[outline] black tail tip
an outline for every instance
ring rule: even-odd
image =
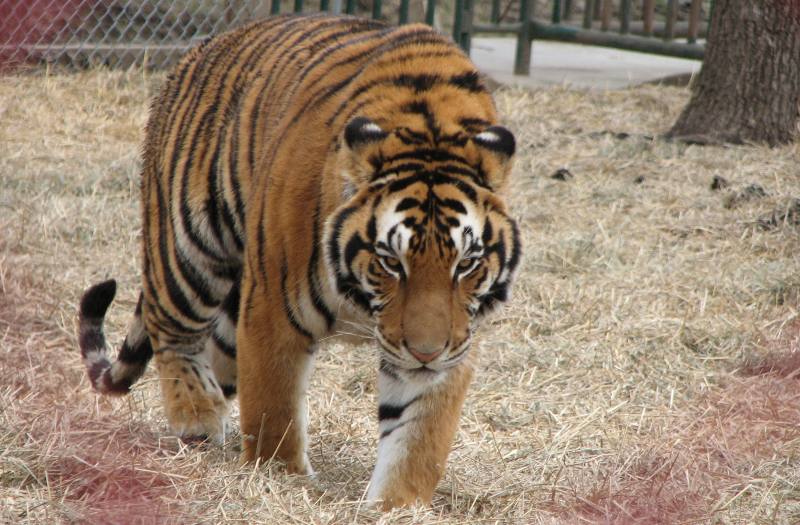
[[[112,279],[94,285],[85,292],[81,300],[80,307],[80,314],[82,318],[103,318],[116,293],[116,281]]]

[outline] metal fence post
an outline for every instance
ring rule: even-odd
[[[427,0],[426,13],[426,24],[430,26],[434,26],[435,18],[436,0]]]
[[[585,3],[583,17],[583,28],[588,29],[592,28],[593,15],[594,9],[594,5],[593,0],[585,0]]]
[[[626,34],[630,31],[631,7],[631,0],[622,0],[620,8],[620,34]]]
[[[456,0],[455,5],[455,9],[453,29],[453,39],[466,53],[470,53],[472,26],[473,8],[473,0]]]
[[[561,0],[553,0],[553,6],[551,20],[553,24],[557,24],[561,23]]]
[[[492,0],[491,17],[490,19],[492,24],[498,24],[500,20],[500,0]]]
[[[532,25],[530,13],[530,0],[520,0],[520,26],[517,38],[514,73],[517,75],[530,75],[531,48],[532,44]]]
[[[409,17],[409,10],[410,0],[401,0],[399,11],[398,20],[400,25],[407,24]]]

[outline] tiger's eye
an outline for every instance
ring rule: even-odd
[[[455,274],[459,277],[463,277],[471,273],[478,267],[478,263],[479,259],[476,257],[471,257],[469,258],[464,258],[457,264]]]
[[[458,263],[457,268],[460,271],[467,271],[474,263],[474,259],[463,259]]]
[[[399,259],[391,256],[380,255],[380,261],[386,270],[399,274],[403,274],[403,268],[402,264]]]

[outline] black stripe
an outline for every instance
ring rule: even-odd
[[[396,212],[401,212],[412,208],[419,207],[422,203],[418,200],[414,198],[410,197],[406,197],[401,200],[398,204],[395,209]]]
[[[230,358],[235,359],[236,357],[236,346],[230,344],[225,340],[223,339],[221,335],[216,332],[213,332],[212,337],[214,342],[220,351]]]
[[[459,119],[459,124],[463,127],[469,131],[474,132],[481,131],[485,128],[490,126],[492,124],[490,122],[483,119],[477,118],[472,118],[467,117]]]
[[[450,77],[449,83],[458,87],[474,93],[485,93],[487,90],[481,80],[481,76],[478,72],[474,70]]]
[[[312,227],[313,231],[312,236],[312,250],[308,265],[307,276],[309,283],[311,299],[314,307],[321,315],[325,320],[328,331],[332,328],[335,318],[334,314],[326,304],[323,299],[317,274],[320,248],[319,246],[320,212],[320,195],[318,192],[317,197],[317,204],[315,208]]]
[[[444,199],[437,199],[440,205],[451,209],[458,213],[463,214],[467,213],[465,206],[459,201],[455,199],[449,198]]]
[[[389,50],[398,48],[410,41],[415,45],[420,45],[430,43],[447,43],[441,37],[432,32],[429,28],[423,29],[397,35],[387,35],[393,38],[373,51],[376,56],[386,56]],[[359,70],[334,86],[319,90],[310,97],[307,103],[292,120],[296,121],[301,115],[311,107],[318,105],[332,94],[337,92],[361,75],[362,71]],[[340,105],[328,120],[327,125],[331,125],[346,107],[358,97],[375,87],[381,85],[381,81],[376,81],[379,83],[371,82],[359,88],[340,104]],[[431,56],[427,53],[421,52],[414,55],[418,57]],[[427,37],[414,38],[423,35]],[[351,113],[348,119],[353,116]]]
[[[290,304],[286,284],[288,276],[288,269],[285,257],[284,258],[281,267],[281,292],[284,312],[291,326],[300,334],[310,339],[314,339],[309,330],[302,326],[295,316]]]
[[[264,103],[264,97],[271,96],[274,83],[279,81],[284,77],[283,73],[298,53],[308,51],[305,45],[298,45],[316,34],[340,23],[341,19],[326,18],[322,16],[301,17],[287,23],[285,28],[268,42],[275,46],[265,45],[263,49],[274,52],[278,49],[296,49],[293,53],[282,53],[271,69],[266,84],[261,87],[256,99],[250,118],[248,150],[248,160],[251,171],[255,168],[255,132],[258,128],[258,119],[264,116],[268,112],[262,112],[261,108]],[[304,21],[308,19],[319,19],[318,23],[312,25],[306,24],[299,24],[298,20]],[[273,147],[270,154],[266,157],[271,164],[276,147]],[[298,26],[294,32],[288,32],[294,26]],[[294,82],[292,86],[297,87],[299,83]]]
[[[222,304],[221,308],[228,316],[234,325],[236,325],[238,321],[240,301],[241,269],[238,269],[232,286]]]
[[[241,124],[241,111],[237,111],[233,125],[231,140],[231,152],[229,158],[229,172],[231,188],[233,195],[236,212],[236,217],[242,230],[244,230],[246,212],[241,192],[240,175],[238,167],[239,145],[239,128]],[[242,231],[241,236],[237,235],[235,238],[238,250],[242,251],[244,247],[244,231]]]
[[[324,53],[319,53],[315,60],[307,64],[303,71],[298,78],[296,82],[301,83],[318,65],[327,63],[333,54],[337,52],[359,44],[383,38],[386,34],[395,30],[393,27],[387,27],[384,23],[365,19],[359,19],[360,24],[355,24],[342,33],[335,33],[336,37],[347,35],[354,36],[366,32],[371,32],[371,34],[348,40],[326,49]],[[370,55],[383,44],[378,45],[370,48],[359,53],[353,54],[330,65],[325,72],[329,72],[337,68],[351,63]],[[353,31],[354,26],[360,31]]]
[[[135,364],[142,365],[146,364],[151,358],[153,354],[153,349],[149,337],[145,334],[144,338],[134,346],[130,346],[127,337],[124,342],[118,355],[117,360],[126,364],[131,365]]]
[[[237,392],[237,388],[236,385],[232,385],[225,384],[221,385],[221,389],[226,399],[229,399],[235,396]]]
[[[186,317],[191,321],[198,323],[203,323],[207,320],[197,314],[177,283],[174,275],[169,263],[169,256],[170,252],[168,248],[167,237],[168,232],[167,227],[166,206],[163,200],[163,195],[159,188],[156,193],[158,199],[158,203],[157,207],[159,224],[159,248],[161,265],[167,294],[172,304]],[[171,254],[177,256],[176,252]],[[159,184],[158,179],[155,184]]]
[[[204,132],[209,125],[209,120],[215,116],[223,89],[216,89],[214,101],[205,112],[198,116],[197,109],[203,99],[210,80],[216,78],[215,74],[220,61],[229,56],[228,47],[222,43],[232,39],[231,47],[237,47],[246,37],[247,33],[235,33],[219,39],[216,44],[208,47],[207,52],[198,57],[196,69],[204,73],[201,79],[193,83],[194,88],[187,93],[187,98],[191,92],[191,100],[182,119],[177,119],[180,108],[170,108],[170,115],[176,123],[178,135],[170,162],[168,177],[170,200],[172,196],[172,190],[177,172],[177,166],[181,158],[187,159],[181,175],[178,198],[180,205],[180,217],[189,239],[203,254],[219,262],[223,260],[220,254],[211,250],[194,230],[190,210],[185,198],[188,186],[188,179],[197,156],[198,142],[202,135],[205,140]],[[185,155],[184,145],[186,140],[190,140],[189,154]],[[237,58],[246,50],[248,46],[242,46],[237,53]],[[179,106],[184,105],[182,99]]]
[[[464,157],[443,149],[431,148],[419,148],[391,156],[386,159],[386,163],[390,163],[399,160],[411,159],[416,160],[421,160],[425,162],[457,162],[466,165],[470,165]]]
[[[348,122],[364,107],[377,100],[384,99],[382,94],[377,96],[368,98],[351,107],[343,120],[344,122]],[[354,96],[343,101],[326,122],[326,126],[331,126],[342,113],[346,109],[348,109],[348,104],[352,103]],[[431,52],[414,52],[408,56],[419,58],[445,57],[453,55],[455,53]],[[435,43],[440,42],[437,40],[425,40],[420,43]],[[351,80],[357,77],[359,75],[352,75]]]
[[[417,396],[403,405],[396,405],[385,403],[379,404],[378,411],[378,417],[379,421],[383,421],[387,419],[399,419],[407,408],[412,404],[418,400]]]
[[[372,176],[371,181],[375,181],[383,177],[394,174],[397,174],[408,171],[419,171],[424,169],[424,164],[420,163],[403,163],[377,172]]]
[[[266,266],[266,259],[265,255],[266,245],[266,221],[264,215],[264,210],[265,204],[263,198],[260,203],[261,208],[259,212],[260,219],[256,225],[254,225],[257,229],[257,244],[256,248],[257,258],[257,262],[260,276],[264,284],[265,284],[269,281]],[[252,246],[248,249],[251,250]]]
[[[379,439],[382,439],[387,437],[396,430],[406,425],[410,420],[409,421],[405,421],[400,423],[389,429],[383,431],[380,435]]]

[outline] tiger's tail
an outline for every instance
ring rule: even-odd
[[[79,315],[79,344],[84,364],[93,387],[99,393],[113,395],[123,395],[128,393],[132,385],[140,378],[153,354],[151,343],[144,328],[142,317],[142,295],[140,294],[132,323],[116,360],[112,361],[107,348],[103,327],[104,317],[116,293],[116,281],[112,279],[92,286],[84,294],[81,300]]]

